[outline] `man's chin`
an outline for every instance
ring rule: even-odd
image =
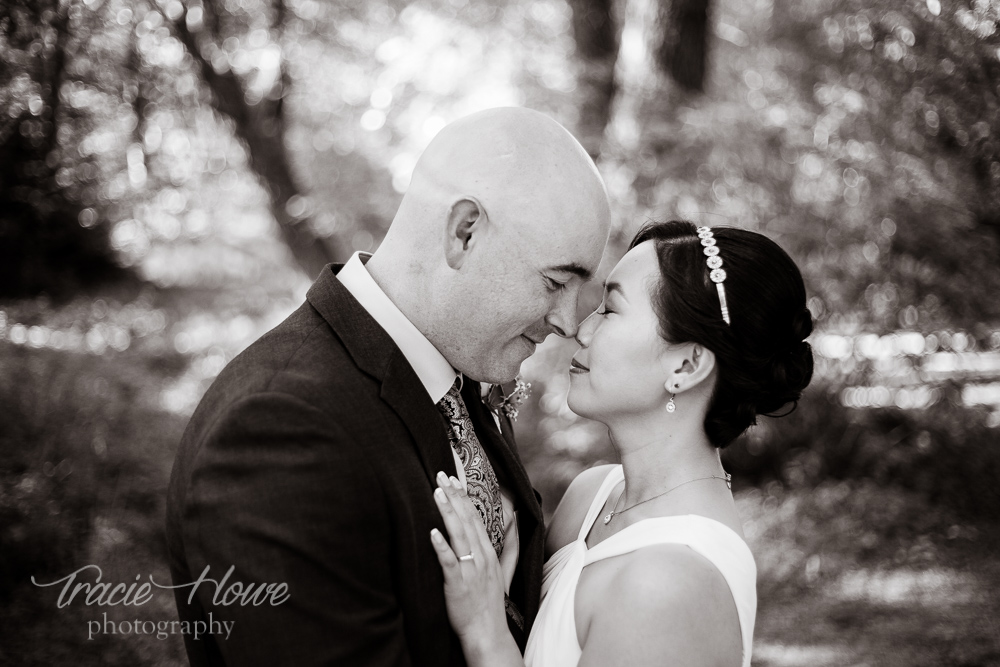
[[[530,339],[522,336],[514,339],[514,344],[509,344],[488,359],[478,358],[475,364],[469,364],[467,369],[460,369],[467,378],[486,384],[506,384],[515,380],[520,373],[523,362],[534,353],[536,346]]]
[[[484,365],[464,373],[466,377],[485,384],[504,384],[514,381],[520,372],[520,366],[524,359],[516,360],[516,364],[498,360],[496,364]]]
[[[499,372],[485,373],[481,379],[477,380],[484,384],[492,384],[503,385],[514,381],[517,377],[519,372],[519,368],[513,372]]]

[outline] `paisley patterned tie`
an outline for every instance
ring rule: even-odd
[[[462,463],[465,473],[468,496],[482,518],[487,532],[498,558],[502,552],[504,541],[504,520],[500,489],[494,470],[476,434],[465,404],[459,392],[461,378],[458,378],[449,391],[437,404],[449,426],[448,433],[449,441]]]

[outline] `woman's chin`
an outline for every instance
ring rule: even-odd
[[[585,391],[574,388],[572,381],[567,398],[567,405],[572,412],[581,417],[595,420],[592,402],[589,400],[589,396],[584,396]]]

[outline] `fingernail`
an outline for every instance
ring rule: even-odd
[[[430,531],[431,539],[436,542],[443,542],[443,537],[438,529],[435,528]]]
[[[457,477],[451,477],[450,481],[452,486],[455,490],[457,490],[461,488],[461,486],[460,482]]]
[[[448,483],[449,479],[444,471],[439,471],[436,477],[438,484],[444,485]]]
[[[434,494],[434,498],[439,502],[443,503],[447,501],[446,496],[442,488],[438,487],[440,488],[435,489]]]

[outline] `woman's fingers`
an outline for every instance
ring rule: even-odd
[[[460,577],[459,566],[459,562],[452,549],[447,542],[442,534],[436,528],[431,530],[431,538],[432,544],[445,575],[446,580],[451,580],[456,577]]]
[[[481,572],[493,569],[499,570],[499,563],[490,538],[487,533],[480,513],[469,498],[466,490],[456,478],[448,478],[443,472],[436,477],[439,487],[434,494],[450,537],[453,555],[458,558],[458,565],[472,566],[472,570]],[[472,559],[460,559],[469,554],[474,554]]]
[[[506,630],[503,602],[503,580],[498,559],[488,537],[479,512],[468,498],[464,488],[453,478],[449,479],[443,472],[437,475],[438,488],[433,493],[449,536],[450,546],[438,530],[431,531],[432,544],[444,572],[445,594],[449,617],[453,627],[460,636],[489,636],[497,627]]]
[[[468,530],[467,522],[452,502],[450,496],[440,484],[448,485],[447,478],[443,473],[439,473],[438,478],[439,488],[434,491],[434,497],[440,511],[450,538],[451,549],[456,557],[460,558],[474,552],[472,545],[475,543],[475,534]]]
[[[452,506],[465,525],[467,539],[474,545],[481,542],[485,539],[485,544],[491,548],[492,546],[486,532],[482,517],[468,496],[467,490],[454,476],[449,479],[450,484],[442,484],[441,488],[443,488]]]
[[[465,528],[466,538],[474,551],[485,556],[492,556],[494,552],[493,545],[487,533],[480,514],[468,497],[467,491],[456,478],[451,477],[448,484],[444,484],[443,479],[439,477],[439,484],[448,497],[451,505],[461,519]]]
[[[486,527],[483,523],[483,518],[470,499],[468,490],[456,479],[452,476],[450,488],[444,488],[450,498],[452,506],[465,523],[470,540],[475,535],[480,538],[479,542],[485,540],[486,544],[492,548],[492,544],[489,537],[486,533]]]
[[[456,512],[468,529],[470,539],[476,524],[482,525],[482,518],[471,502],[467,495],[467,491],[455,477],[448,478],[442,475],[438,479],[439,486],[446,494]]]

